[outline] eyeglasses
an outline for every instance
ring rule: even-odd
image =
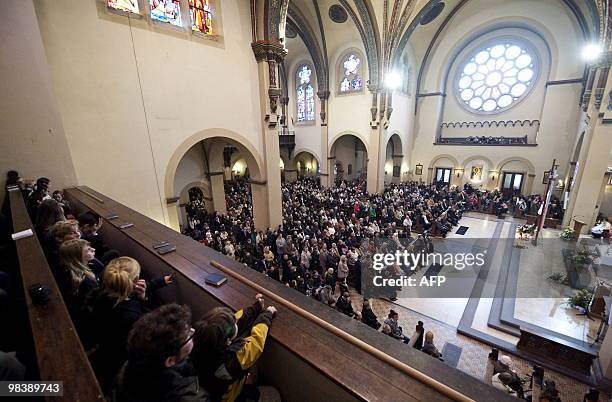
[[[179,351],[187,344],[193,339],[195,333],[195,329],[194,328],[190,328],[188,331],[188,336],[186,340],[180,344],[177,348],[177,352]]]

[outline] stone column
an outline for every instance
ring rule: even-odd
[[[321,110],[320,114],[321,124],[321,152],[320,157],[321,163],[319,167],[320,169],[320,179],[322,187],[329,187],[333,185],[333,170],[329,170],[329,163],[325,162],[329,156],[329,149],[328,116],[327,108],[328,104],[328,100],[330,93],[329,91],[319,91],[317,94],[320,100]]]
[[[213,210],[222,213],[226,213],[227,211],[224,189],[224,172],[209,172],[209,178],[212,198]]]
[[[601,119],[598,118],[588,142],[585,132],[585,142],[583,142],[584,156],[584,161],[581,165],[577,163],[578,173],[578,179],[572,192],[575,193],[574,202],[572,206],[565,212],[568,217],[568,224],[571,224],[570,219],[574,219],[582,221],[586,223],[583,229],[587,232],[593,225],[599,209],[599,198],[603,181],[607,170],[609,153],[612,148],[612,126],[603,124]],[[583,150],[581,150],[579,161],[583,160]]]
[[[281,179],[280,170],[280,151],[278,133],[278,128],[282,111],[278,106],[281,95],[279,80],[278,65],[286,55],[286,51],[282,45],[263,40],[252,43],[252,48],[257,62],[260,93],[261,129],[263,144],[263,165],[260,177],[252,176],[251,184],[253,203],[253,212],[255,224],[258,229],[263,229],[280,225],[282,221]]]
[[[576,162],[574,175],[575,179],[571,189],[567,208],[565,212],[563,223],[570,226],[573,219],[585,222],[584,231],[588,231],[593,224],[599,208],[598,202],[603,178],[607,170],[609,153],[612,148],[612,128],[607,123],[612,115],[610,104],[608,104],[608,111],[600,113],[600,108],[603,98],[604,88],[608,88],[606,93],[610,93],[609,67],[590,71],[586,89],[583,98],[583,109],[585,113],[585,121],[584,134],[578,158]],[[591,96],[594,92],[595,96]]]
[[[369,194],[380,193],[384,188],[384,167],[386,156],[386,148],[383,142],[386,137],[386,125],[389,123],[385,117],[385,112],[386,92],[380,92],[376,86],[370,85],[368,87],[372,93],[371,119],[370,124],[371,129],[370,133],[368,153],[367,172],[367,190]]]

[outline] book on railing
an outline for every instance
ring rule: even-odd
[[[171,244],[167,244],[167,245],[162,246],[157,249],[157,252],[161,255],[167,254],[176,250],[176,246]]]
[[[169,245],[170,243],[164,240],[154,240],[152,244],[153,249],[158,249],[165,246]]]
[[[223,275],[214,273],[205,277],[205,283],[208,284],[218,287],[227,281],[227,277]]]

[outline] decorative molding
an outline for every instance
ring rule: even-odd
[[[392,158],[402,158],[405,156],[403,155],[392,155]]]
[[[513,121],[511,120],[503,121],[493,121],[471,122],[443,122],[440,126],[440,128],[481,128],[504,127],[532,127],[537,124],[538,128],[540,124],[540,120],[517,120]]]
[[[265,180],[260,180],[248,179],[247,182],[249,184],[262,185],[266,185],[267,183],[267,181]]]
[[[546,82],[546,86],[563,85],[581,83],[579,84],[583,84],[585,81],[584,77],[580,77],[582,78],[567,79],[563,80],[553,80]]]
[[[251,46],[255,56],[257,62],[266,61],[274,61],[278,63],[282,62],[288,51],[281,45],[277,44],[267,41],[256,41],[251,44]]]
[[[166,204],[169,205],[178,202],[180,200],[180,196],[176,196],[171,198],[166,198]]]
[[[216,172],[209,172],[205,174],[208,177],[220,175],[223,175],[224,173],[223,171],[220,171]]]

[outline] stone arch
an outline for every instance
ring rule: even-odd
[[[533,164],[528,160],[522,157],[510,157],[501,161],[497,166],[495,170],[495,171],[500,172],[503,170],[504,166],[511,162],[519,162],[524,164],[527,168],[527,169],[526,173],[531,174],[535,174],[535,168]]]
[[[320,161],[318,157],[314,153],[310,151],[305,149],[301,149],[296,152],[294,152],[294,156],[292,160],[292,164],[295,168],[298,176],[304,175],[318,175],[318,168],[320,168]],[[303,172],[308,169],[306,166],[301,164],[304,154],[316,161],[316,169],[312,166],[312,172],[307,171]]]
[[[334,146],[341,137],[348,136],[354,136],[361,140],[366,149],[366,151],[369,155],[369,146],[367,141],[365,137],[361,134],[357,132],[348,130],[347,131],[343,131],[335,135],[329,143],[330,157],[335,156],[331,154],[334,147]]]
[[[388,138],[387,143],[387,145],[390,141],[393,147],[393,154],[396,155],[401,155],[402,153],[402,148],[403,150],[401,138],[398,132],[395,132]]]
[[[443,166],[451,168],[451,172],[450,185],[454,184],[455,180],[455,172],[459,165],[457,159],[453,156],[449,154],[442,154],[438,155],[432,159],[428,167],[427,176],[427,182],[430,183],[435,178],[435,174],[434,170],[437,166],[436,165],[437,162],[443,159],[448,159],[452,164],[452,166]]]
[[[190,189],[195,187],[201,189],[205,198],[211,194],[208,187],[208,182],[204,181],[195,181],[187,184],[183,187],[177,196],[179,196],[181,202],[188,201],[188,192]]]
[[[307,153],[311,155],[316,159],[318,164],[320,165],[321,161],[319,156],[312,150],[310,148],[302,147],[293,151],[293,156],[292,160],[296,160],[295,159],[299,154],[303,153]]]
[[[174,190],[174,180],[179,163],[188,150],[201,141],[208,139],[218,139],[227,141],[233,144],[242,152],[249,167],[251,178],[257,180],[263,180],[263,162],[259,153],[253,145],[243,136],[233,131],[221,128],[213,128],[200,131],[192,135],[183,141],[175,150],[172,154],[166,167],[164,183],[164,193],[167,198],[175,197]],[[222,158],[222,154],[218,157]]]
[[[456,166],[459,168],[464,168],[471,162],[477,160],[481,160],[485,161],[488,165],[490,169],[493,169],[495,166],[493,162],[488,158],[484,156],[479,155],[475,155],[467,158],[461,163],[463,164]]]
[[[343,131],[345,132],[338,133],[332,140],[329,148],[328,171],[333,181],[340,178],[345,179],[352,179],[357,178],[366,179],[369,154],[368,145],[363,136],[356,132],[350,131]],[[365,155],[356,148],[354,150],[353,156],[349,157],[345,151],[343,155],[338,155],[337,143],[338,145],[343,137],[351,137],[359,141],[363,146],[365,150]],[[338,175],[334,174],[335,166],[338,161],[338,158],[343,158],[344,160],[342,164],[343,172],[342,170],[343,175]]]
[[[440,154],[442,155],[438,155],[432,159],[429,165],[428,169],[432,169],[434,168],[437,161],[441,159],[449,159],[453,164],[452,168],[454,169],[458,167],[459,165],[457,159],[453,156],[449,154]]]

